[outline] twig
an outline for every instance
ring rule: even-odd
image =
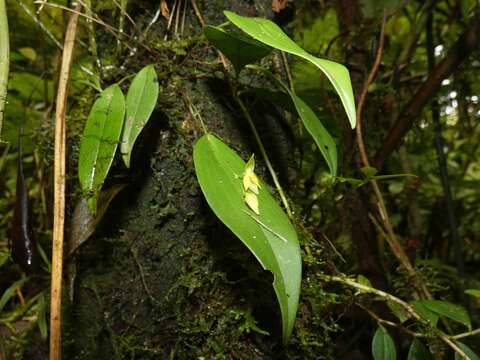
[[[364,166],[370,166],[363,139],[362,124],[362,114],[365,101],[368,92],[368,88],[374,80],[377,74],[381,60],[383,52],[385,35],[385,29],[386,15],[384,14],[382,21],[381,31],[380,36],[379,43],[376,55],[375,61],[362,89],[359,99],[357,107],[356,135],[361,159]]]
[[[431,98],[441,86],[441,81],[451,75],[468,56],[477,49],[480,42],[480,17],[477,16],[466,31],[461,35],[445,57],[437,64],[432,72],[412,97],[402,113],[396,118],[394,123],[389,131],[375,157],[375,164],[380,168],[393,151],[401,144],[405,136],[421,113],[423,109],[429,102]]]
[[[131,40],[135,40],[129,35],[125,33],[121,33],[114,27],[110,25],[105,22],[100,18],[96,14],[92,13],[92,16],[88,16],[88,15],[62,5],[54,3],[46,2],[45,5],[55,8],[61,9],[72,13],[76,13],[83,18],[88,19],[104,27],[110,33],[116,38],[122,41],[122,36],[123,36]],[[151,53],[153,51],[146,45],[142,43],[137,40],[137,43]],[[124,42],[125,46],[130,50],[133,50],[132,46],[126,42]],[[84,3],[80,0],[79,0],[80,6]],[[36,0],[35,3],[38,4],[38,0]]]
[[[479,335],[480,335],[480,328],[467,332],[451,336],[451,338],[456,340],[459,339],[472,336]]]
[[[426,335],[419,333],[414,332],[411,330],[405,327],[400,324],[380,318],[377,314],[363,305],[358,303],[357,306],[358,306],[370,315],[377,323],[385,325],[392,327],[397,328],[402,331],[415,338],[423,337],[427,337]]]
[[[0,140],[1,138],[1,133],[4,116],[4,110],[6,101],[7,89],[9,70],[9,36],[8,21],[5,0],[0,0]]]
[[[181,26],[180,34],[183,36],[185,24],[186,16],[188,5],[188,1],[186,0],[184,2],[184,6],[182,15]]]
[[[285,69],[285,71],[288,81],[290,89],[295,93],[294,84],[290,69],[290,68],[287,57],[284,51],[280,51],[282,59],[283,64]]]
[[[55,145],[54,168],[54,220],[53,229],[52,262],[51,297],[50,338],[50,360],[61,360],[61,305],[62,283],[63,261],[63,250],[65,210],[66,161],[65,157],[66,149],[66,132],[65,117],[67,105],[68,87],[78,22],[80,8],[81,4],[77,3],[75,11],[71,16],[66,29],[60,74],[57,95],[55,121]]]
[[[200,11],[196,2],[196,0],[191,0],[191,3],[195,13],[199,21],[203,28],[204,25],[205,27],[205,21]]]
[[[95,37],[95,29],[93,21],[90,19],[86,19],[87,26],[88,30],[89,45],[93,60],[94,68],[96,67],[100,68],[101,66],[100,61],[98,57],[98,52],[97,45]],[[85,9],[87,16],[92,17],[93,13],[91,7],[91,0],[85,0]]]
[[[386,231],[386,239],[389,246],[396,257],[409,275],[413,277],[420,294],[425,297],[432,298],[424,283],[418,277],[414,268],[404,250],[398,241],[394,232],[381,191],[376,180],[372,179],[371,183],[377,201],[378,209]],[[364,85],[359,98],[357,110],[356,138],[362,165],[368,167],[370,164],[363,139],[362,120],[362,114],[369,87],[376,77],[382,57],[384,45],[385,31],[386,16],[384,13],[381,30],[378,48],[375,61]]]
[[[471,360],[458,346],[454,341],[453,338],[444,333],[440,330],[433,326],[427,321],[422,318],[410,304],[390,294],[378,289],[362,284],[356,282],[344,276],[331,276],[322,274],[320,277],[326,281],[339,282],[367,293],[372,293],[388,301],[394,302],[399,305],[413,318],[427,327],[441,340],[459,355],[462,359]]]

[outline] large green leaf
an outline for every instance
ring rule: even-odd
[[[296,315],[299,297],[301,278],[301,261],[300,250],[296,232],[288,218],[267,189],[266,185],[261,182],[258,191],[258,215],[247,206],[244,200],[244,191],[242,179],[246,164],[233,150],[216,137],[210,134],[206,134],[196,142],[194,150],[194,160],[197,177],[202,190],[209,205],[220,220],[243,242],[259,261],[262,267],[272,272],[274,276],[274,288],[281,310],[283,329],[283,341],[287,341],[292,331]]]
[[[421,300],[422,304],[429,310],[435,313],[440,316],[443,316],[449,318],[454,321],[458,322],[464,325],[471,330],[471,321],[469,316],[466,310],[462,306],[445,301],[439,300]]]
[[[325,128],[311,108],[299,97],[287,88],[288,92],[292,99],[298,113],[306,129],[313,138],[329,167],[332,176],[336,178],[337,172],[337,152],[336,145],[331,135]]]
[[[480,360],[480,357],[469,347],[465,344],[461,342],[457,341],[457,344],[462,351],[471,359],[469,360]],[[463,360],[458,353],[455,353],[455,360]]]
[[[210,26],[205,26],[203,29],[205,35],[208,40],[230,60],[230,61],[234,66],[237,76],[245,65],[253,63],[259,60],[267,55],[271,52],[271,48],[265,46],[261,43],[241,35],[242,34],[229,33],[218,27]]]
[[[261,42],[272,47],[300,57],[312,63],[320,69],[328,78],[339,95],[346,112],[352,128],[354,128],[356,123],[356,113],[353,92],[349,73],[346,67],[333,61],[318,58],[310,54],[300,47],[284,33],[282,29],[270,20],[262,18],[244,17],[229,11],[225,11],[224,14],[231,22],[252,37]]]
[[[414,339],[409,350],[407,360],[433,360],[433,357],[425,345],[417,339]]]
[[[153,65],[148,65],[141,70],[135,77],[128,91],[126,99],[126,120],[122,135],[121,148],[122,157],[127,167],[130,167],[130,160],[133,147],[138,136],[148,121],[156,105],[159,92],[159,88],[157,76]]]
[[[257,69],[264,72],[281,86],[290,97],[292,102],[306,129],[313,138],[329,167],[332,176],[336,178],[337,170],[337,151],[335,142],[311,108],[299,97],[292,91],[280,80],[271,73],[257,66],[249,66],[253,69]]]
[[[90,209],[95,215],[97,207],[97,199],[104,181],[108,173],[116,151],[123,125],[125,114],[125,100],[122,92],[118,85],[113,85],[103,91],[100,96],[95,102],[92,108],[86,123],[80,147],[78,171],[81,187]]]
[[[436,327],[439,318],[438,314],[432,311],[428,308],[425,305],[423,300],[416,300],[411,302],[412,307],[413,307],[418,314],[425,320],[429,322],[431,326]]]
[[[465,290],[465,293],[474,297],[480,297],[480,289],[469,289]]]
[[[379,326],[377,329],[372,341],[372,352],[374,360],[396,360],[396,349],[393,340],[387,331],[383,326]]]

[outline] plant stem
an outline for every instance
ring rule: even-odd
[[[371,183],[377,202],[378,210],[386,231],[385,237],[392,251],[400,263],[407,272],[414,280],[420,297],[432,298],[427,288],[418,276],[408,257],[396,237],[393,227],[391,223],[385,203],[377,181],[374,178]],[[374,81],[380,65],[384,45],[385,25],[386,19],[384,14],[380,36],[379,44],[374,64],[363,87],[358,101],[356,135],[357,143],[362,164],[366,167],[370,167],[370,163],[363,140],[362,119],[362,113],[370,84]]]
[[[467,332],[451,336],[452,339],[459,339],[471,336],[480,335],[480,328]]]
[[[64,47],[57,94],[55,121],[55,144],[54,167],[54,213],[52,257],[51,301],[50,333],[50,360],[61,360],[61,307],[62,285],[63,261],[64,226],[65,218],[65,198],[66,176],[66,130],[65,117],[67,105],[68,85],[71,69],[78,20],[81,4],[77,3],[74,14],[71,16],[67,26],[64,43]]]
[[[471,360],[456,344],[453,340],[454,337],[449,336],[430,324],[430,323],[422,318],[410,304],[390,294],[383,291],[354,281],[344,276],[337,276],[321,275],[321,278],[326,281],[339,282],[362,291],[368,293],[374,294],[388,301],[394,302],[402,307],[413,318],[430,329],[436,336],[459,355],[462,359]]]
[[[5,0],[0,0],[0,140],[1,138],[1,133],[4,116],[5,102],[6,104],[7,89],[9,70],[9,37],[8,20],[6,7]]]
[[[265,149],[262,141],[257,131],[252,118],[246,107],[244,103],[241,99],[238,93],[232,88],[233,97],[234,97],[240,107],[245,118],[246,118],[253,133],[258,146],[263,157],[267,167],[272,177],[274,183],[279,194],[286,211],[289,218],[293,217],[289,204],[275,172]]]

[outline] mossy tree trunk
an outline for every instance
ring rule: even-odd
[[[126,56],[124,64],[132,73],[147,63],[155,63],[161,86],[160,98],[157,109],[137,143],[132,168],[127,178],[128,185],[114,201],[95,236],[79,249],[72,261],[77,271],[71,284],[73,297],[65,300],[63,336],[64,356],[69,359],[174,359],[262,359],[298,351],[282,347],[278,308],[271,284],[271,274],[263,272],[253,257],[210,211],[199,188],[195,175],[192,158],[193,145],[202,133],[201,126],[191,115],[186,104],[189,100],[197,107],[209,130],[222,138],[246,158],[255,150],[252,138],[240,113],[228,96],[227,85],[222,79],[220,63],[215,74],[211,64],[218,61],[217,53],[202,39],[199,21],[189,3],[187,8],[184,34],[173,35],[171,30],[168,42],[162,41],[167,21],[160,21],[152,28],[146,41],[155,54],[139,51],[134,58]],[[206,22],[216,24],[224,21],[222,10],[229,9],[245,15],[271,16],[271,1],[212,1],[200,2]],[[262,335],[260,329],[270,332],[270,336]],[[150,5],[138,2],[144,9]],[[136,4],[130,3],[133,13]]]

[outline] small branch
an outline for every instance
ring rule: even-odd
[[[385,26],[386,18],[385,13],[382,20],[381,30],[378,48],[376,55],[375,61],[370,72],[361,92],[358,103],[357,107],[356,126],[356,135],[361,159],[364,166],[370,166],[363,139],[362,124],[362,114],[367,93],[369,87],[374,80],[377,74],[383,53],[385,33]]]
[[[480,40],[480,17],[477,16],[469,28],[460,36],[458,40],[441,62],[437,64],[427,79],[420,87],[404,110],[397,118],[383,142],[375,157],[375,164],[380,168],[393,151],[402,143],[403,139],[413,125],[415,120],[419,117],[423,109],[440,87],[442,81],[453,73],[464,60],[478,47]]]
[[[414,338],[427,337],[426,335],[419,333],[414,332],[411,330],[405,327],[400,324],[380,318],[377,314],[363,305],[361,304],[356,304],[371,316],[377,323],[389,326],[395,328],[396,328],[404,332]]]
[[[453,340],[453,337],[449,336],[430,324],[430,323],[422,318],[410,304],[390,294],[378,289],[362,284],[356,282],[344,276],[331,276],[323,274],[319,277],[326,281],[339,282],[367,293],[374,294],[388,301],[394,302],[399,305],[413,318],[430,329],[436,336],[459,355],[462,359],[471,360],[456,344]]]
[[[1,133],[4,116],[4,112],[6,100],[7,92],[7,88],[9,72],[9,34],[7,12],[6,7],[5,0],[0,0],[0,140],[1,138]]]
[[[75,8],[75,13],[71,16],[66,29],[63,54],[57,94],[55,121],[55,146],[54,169],[54,214],[52,258],[51,301],[51,306],[50,329],[51,333],[50,340],[50,360],[61,360],[61,306],[62,284],[63,262],[63,248],[65,213],[66,158],[66,132],[65,117],[67,105],[68,85],[70,74],[77,28],[79,13],[81,6],[79,2]]]
[[[203,28],[204,25],[205,27],[205,21],[201,12],[200,11],[196,2],[196,0],[191,0],[191,3],[195,13],[199,21]]]
[[[456,340],[459,339],[472,336],[480,335],[480,328],[467,332],[451,336],[451,338]]]
[[[414,280],[420,296],[431,298],[431,295],[425,285],[418,276],[403,248],[397,240],[392,224],[390,220],[383,196],[376,180],[372,180],[371,182],[377,202],[378,209],[386,231],[385,238],[390,248],[400,263],[407,272]],[[378,49],[374,63],[361,92],[358,103],[357,115],[356,138],[362,164],[367,167],[371,165],[370,164],[363,139],[362,120],[362,114],[369,87],[375,78],[380,64],[384,46],[385,28],[386,17],[385,13],[383,18]]]

